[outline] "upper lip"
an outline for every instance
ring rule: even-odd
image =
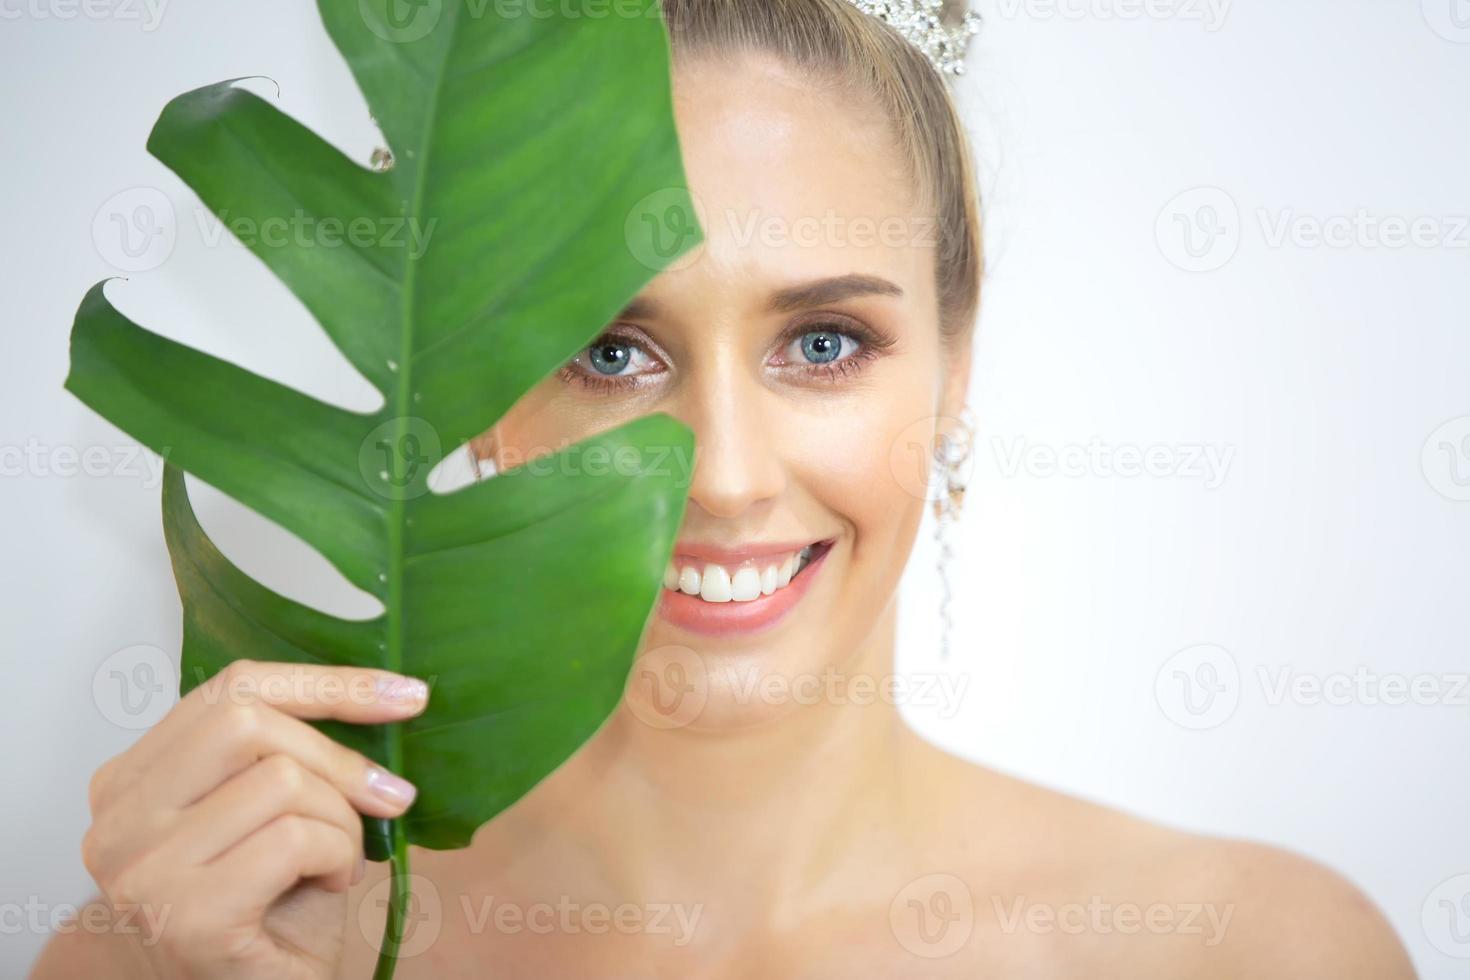
[[[804,539],[794,541],[747,544],[735,547],[723,546],[717,544],[679,541],[674,550],[674,556],[705,561],[717,564],[730,565],[768,557],[784,556],[801,550],[809,545],[820,544],[830,539]]]

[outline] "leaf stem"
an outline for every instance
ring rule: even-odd
[[[396,819],[391,822],[393,848],[392,867],[388,908],[379,956],[373,975],[373,980],[391,980],[395,970],[399,951],[403,942],[411,891],[407,838],[401,820]]]

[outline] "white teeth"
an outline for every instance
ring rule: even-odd
[[[721,565],[709,564],[705,568],[701,576],[701,598],[709,602],[727,602],[732,600],[731,585],[731,580],[727,571]]]
[[[702,567],[684,566],[671,562],[664,573],[664,588],[699,597],[708,602],[744,602],[753,601],[787,586],[795,576],[810,560],[813,547],[807,546],[799,551],[786,555],[783,560],[763,565],[741,565],[732,574],[730,569],[714,563],[706,563]]]
[[[738,570],[732,581],[731,591],[733,600],[739,602],[751,601],[761,596],[761,584],[760,573],[753,567],[746,566]]]
[[[678,589],[688,595],[700,595],[701,588],[700,573],[692,567],[686,567],[679,573]]]

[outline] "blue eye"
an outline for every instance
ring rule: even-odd
[[[810,363],[820,365],[829,364],[851,354],[859,345],[850,335],[834,330],[823,329],[810,331],[795,339],[802,354]]]
[[[644,376],[660,375],[664,369],[661,361],[639,340],[617,333],[605,333],[559,369],[559,375],[569,381],[576,381],[592,387],[610,390],[617,388],[631,388],[645,384]]]
[[[630,345],[613,342],[592,345],[587,350],[589,362],[598,373],[605,375],[617,375],[631,362]]]
[[[611,334],[601,338],[581,351],[573,363],[585,364],[582,370],[585,374],[611,378],[633,378],[642,374],[655,373],[658,363],[639,342]]]

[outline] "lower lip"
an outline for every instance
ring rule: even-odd
[[[670,624],[692,632],[708,635],[734,635],[755,633],[772,627],[790,612],[813,584],[835,544],[813,560],[784,588],[751,601],[712,603],[677,590],[663,589],[658,608],[661,617]]]

